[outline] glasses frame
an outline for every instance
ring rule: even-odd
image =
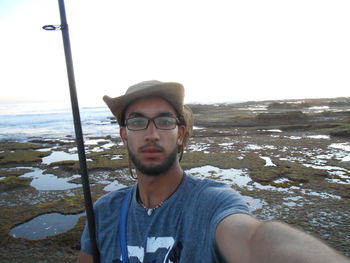
[[[149,126],[150,122],[152,121],[155,127],[160,130],[172,130],[176,128],[176,126],[180,124],[179,119],[173,116],[157,116],[153,118],[149,118],[144,116],[134,116],[136,117],[131,117],[125,120],[125,126],[129,129],[127,130],[136,131],[141,131],[146,130]],[[147,119],[147,123],[145,127],[146,128],[140,129],[130,129],[128,125],[128,121],[136,118],[140,118]],[[158,127],[155,120],[158,118],[165,118],[163,117],[170,118],[171,118],[175,120],[175,122],[174,127],[165,129],[166,128],[162,128]]]

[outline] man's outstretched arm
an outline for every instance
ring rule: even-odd
[[[78,259],[77,263],[93,263],[93,257],[89,254],[86,253],[82,251],[80,251],[78,258]]]
[[[241,214],[237,214],[226,217],[218,226],[216,232],[216,239],[219,249],[225,258],[231,263],[251,263],[264,262],[268,263],[279,262],[287,263],[291,262],[324,263],[350,263],[350,260],[346,258],[319,240],[310,235],[277,221],[262,222],[248,215]]]

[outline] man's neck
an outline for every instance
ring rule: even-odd
[[[155,176],[146,175],[140,174],[142,173],[137,173],[138,181],[139,200],[144,206],[148,208],[152,208],[156,207],[161,203],[170,197],[177,189],[181,183],[184,175],[182,170],[179,166],[169,170],[169,171],[164,174]]]

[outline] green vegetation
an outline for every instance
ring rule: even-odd
[[[112,150],[107,150],[100,152],[98,152],[87,154],[87,159],[91,159],[93,161],[88,161],[87,164],[89,171],[100,170],[113,170],[121,168],[127,168],[129,163],[128,164],[127,149],[114,149]],[[51,167],[58,166],[62,168],[63,170],[75,173],[78,173],[80,169],[79,161],[57,161],[59,162],[54,162],[50,164]],[[116,155],[120,155],[123,157],[119,159],[112,159]]]
[[[0,159],[0,165],[17,164],[22,165],[26,163],[30,163],[37,162],[41,161],[42,157],[48,156],[51,152],[50,151],[44,152],[36,151],[36,149],[43,148],[42,146],[33,144],[26,143],[8,142],[1,142],[0,145]]]
[[[350,136],[350,124],[344,124],[330,131],[330,135],[336,137],[340,137],[349,138]]]
[[[4,192],[10,190],[14,190],[12,189],[19,188],[29,186],[29,185],[32,180],[31,178],[23,178],[15,176],[10,176],[6,178],[1,180],[0,181],[0,191]]]
[[[20,176],[33,170],[29,169],[8,169],[6,170],[0,170],[0,177],[19,176]]]

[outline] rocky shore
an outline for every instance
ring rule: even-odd
[[[187,173],[202,177],[207,177],[225,182],[243,195],[253,214],[262,220],[282,220],[319,238],[350,258],[350,143],[350,99],[346,98],[333,99],[250,102],[235,104],[201,105],[190,105],[195,115],[195,126],[194,135],[183,157],[182,165]],[[75,262],[80,246],[79,241],[85,218],[82,214],[84,210],[84,205],[75,142],[69,136],[66,140],[34,138],[26,142],[0,142],[0,262]],[[114,136],[86,137],[86,152],[93,200],[106,193],[135,182],[129,175],[127,153],[118,137]],[[23,225],[40,216],[54,214],[67,216],[80,214],[73,226],[63,232],[38,238],[18,237],[12,232],[15,227]]]

